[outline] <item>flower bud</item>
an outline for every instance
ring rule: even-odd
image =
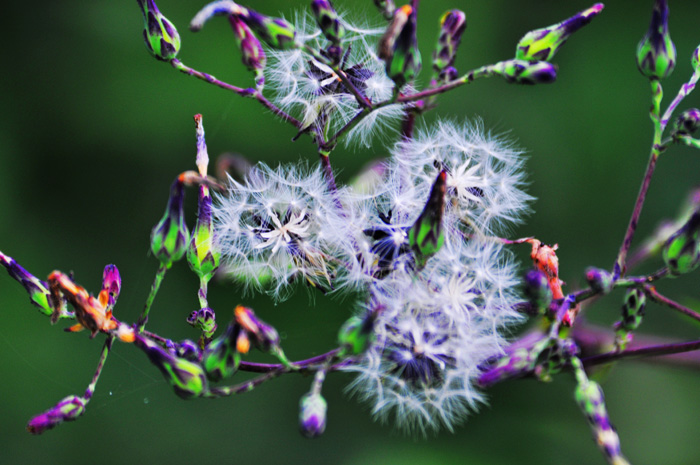
[[[184,358],[177,357],[159,346],[158,344],[140,334],[135,334],[134,344],[146,353],[150,360],[162,373],[164,377],[173,388],[176,394],[183,399],[187,399],[199,397],[206,393],[208,389],[207,380],[204,371],[200,365]]]
[[[187,319],[187,323],[196,328],[200,329],[203,333],[204,337],[208,339],[212,338],[217,328],[215,313],[211,308],[206,307],[193,311]]]
[[[169,268],[175,262],[181,259],[186,252],[190,239],[190,234],[185,222],[183,207],[184,195],[184,184],[182,180],[180,175],[171,185],[170,195],[164,216],[151,232],[151,249],[156,258],[165,266]]]
[[[40,312],[50,317],[54,312],[50,299],[50,291],[47,283],[39,279],[28,272],[22,267],[12,258],[0,252],[0,265],[4,266],[8,272],[10,276],[20,283],[25,289],[29,295],[31,303],[39,308]],[[65,311],[64,314],[58,317],[65,316]]]
[[[181,46],[179,34],[171,22],[160,13],[154,0],[137,0],[142,12],[144,19],[144,29],[143,33],[146,46],[149,52],[156,58],[163,61],[169,61],[175,58]]]
[[[379,42],[378,56],[384,61],[387,74],[395,83],[399,87],[414,79],[421,70],[421,57],[417,42],[416,31],[416,11],[409,5],[405,5],[395,11],[393,18]]]
[[[690,272],[700,265],[700,209],[694,211],[686,223],[669,237],[665,243],[662,252],[662,256],[672,276],[676,276]]]
[[[585,277],[591,289],[602,294],[608,294],[612,289],[612,277],[610,273],[605,270],[592,267],[589,267],[586,271]]]
[[[525,275],[523,281],[523,291],[530,304],[536,309],[538,314],[544,314],[547,310],[552,301],[552,293],[546,274],[537,269],[530,269]]]
[[[275,348],[279,347],[280,341],[279,335],[275,328],[259,319],[255,314],[252,309],[239,305],[234,310],[234,315],[237,322],[252,338],[253,345],[264,352],[269,352]]]
[[[691,58],[691,62],[693,69],[697,71],[700,67],[700,46],[698,46],[694,51]]]
[[[303,395],[300,401],[300,410],[299,421],[300,431],[302,435],[308,438],[312,438],[320,436],[325,431],[326,425],[327,403],[321,394],[313,393],[314,392]]]
[[[444,233],[442,229],[443,217],[445,206],[445,198],[447,173],[443,169],[438,175],[433,185],[427,202],[424,209],[408,232],[409,243],[414,253],[418,269],[422,269],[425,266],[426,260],[440,250],[444,242]]]
[[[204,185],[199,185],[199,207],[196,226],[193,231],[187,253],[187,259],[191,269],[195,272],[199,278],[207,282],[212,278],[219,266],[221,254],[214,240],[214,232],[212,218],[212,199],[208,187]]]
[[[256,33],[258,37],[274,49],[283,50],[293,49],[299,47],[295,40],[295,29],[290,23],[283,19],[264,16],[253,10],[241,6],[232,1],[220,0],[208,4],[197,13],[190,23],[190,29],[194,32],[199,31],[209,19],[216,15],[237,16]]]
[[[229,21],[232,27],[236,40],[238,46],[242,54],[242,62],[247,68],[255,73],[256,77],[256,82],[259,87],[264,83],[264,77],[262,73],[266,66],[267,58],[263,48],[260,42],[249,27],[241,20],[239,16],[231,15]]]
[[[83,398],[72,395],[63,399],[55,406],[49,410],[31,419],[28,423],[26,428],[28,432],[36,435],[41,434],[47,430],[51,429],[65,421],[74,421],[84,413],[86,401]]]
[[[620,349],[624,349],[628,343],[632,341],[632,332],[638,328],[643,319],[646,301],[646,296],[641,288],[631,288],[626,292],[623,303],[622,310],[622,316],[621,320],[615,323],[614,327],[616,331],[616,346]]]
[[[589,23],[592,19],[600,13],[604,7],[603,3],[598,3],[557,24],[544,28],[531,31],[521,38],[516,48],[515,58],[519,60],[534,61],[549,61],[572,34],[582,27]]]
[[[208,344],[202,356],[202,365],[206,373],[207,378],[214,382],[230,377],[236,372],[240,363],[241,356],[237,347],[239,337],[242,332],[240,325],[236,323],[230,323],[227,328],[224,334],[215,339]]]
[[[550,63],[542,61],[537,62],[533,62],[521,60],[508,60],[494,64],[494,72],[504,77],[507,82],[511,83],[532,85],[546,83],[550,83],[556,80],[556,66]]]
[[[311,5],[312,12],[324,36],[331,42],[336,45],[339,45],[341,40],[345,34],[345,29],[341,22],[338,19],[338,15],[336,11],[329,0],[312,0]]]
[[[669,10],[667,0],[655,0],[651,21],[648,31],[638,45],[637,54],[637,65],[641,73],[645,76],[651,79],[660,79],[669,76],[672,72],[676,63],[676,51],[675,46],[670,37],[668,26],[668,22]]]
[[[374,324],[379,314],[381,307],[370,310],[362,317],[354,316],[348,319],[341,327],[338,334],[338,342],[341,349],[339,356],[349,355],[354,356],[361,354],[368,348],[374,337]]]
[[[374,0],[374,4],[380,11],[387,20],[391,20],[394,15],[395,9],[395,5],[393,0]]]
[[[192,362],[199,362],[201,356],[201,352],[197,344],[190,340],[185,339],[176,344],[174,348],[176,357],[180,357]]]
[[[610,421],[608,413],[606,409],[603,391],[600,385],[594,381],[586,380],[576,385],[575,393],[575,400],[581,410],[584,414],[592,430],[596,442],[601,450],[607,458],[609,463],[613,464],[624,465],[628,464],[627,460],[623,457],[621,452],[619,438],[615,430]]]
[[[111,264],[106,266],[103,272],[103,279],[102,290],[100,293],[100,300],[105,307],[106,311],[112,310],[120,293],[121,285],[121,278],[118,269],[115,265]]]
[[[673,129],[671,133],[672,137],[683,136],[691,136],[700,126],[700,110],[693,108],[682,112],[675,121]]]
[[[433,69],[438,76],[442,73],[445,68],[450,67],[454,64],[457,48],[460,43],[462,35],[467,25],[465,12],[455,9],[447,12],[441,17],[440,22],[441,27],[437,42],[436,48],[433,54]]]

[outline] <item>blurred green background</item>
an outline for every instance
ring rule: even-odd
[[[123,288],[115,314],[125,322],[137,319],[158,264],[148,254],[149,232],[163,212],[171,180],[181,171],[194,168],[195,142],[192,114],[203,113],[210,155],[234,150],[254,160],[289,162],[317,159],[308,137],[291,144],[294,129],[277,121],[255,103],[180,74],[147,54],[141,39],[142,20],[136,1],[70,0],[17,5],[5,12],[0,122],[0,249],[42,278],[54,269],[74,272],[77,281],[93,291],[99,290],[103,265],[114,262],[122,272]],[[67,395],[82,393],[93,372],[103,336],[91,341],[86,333],[70,335],[53,326],[29,304],[21,287],[0,272],[0,368],[0,463],[119,463],[402,464],[575,464],[604,463],[572,398],[573,381],[565,374],[546,385],[531,380],[506,383],[489,391],[490,402],[453,433],[444,431],[428,439],[407,437],[392,426],[374,423],[365,407],[343,393],[349,376],[331,375],[323,390],[329,402],[328,429],[321,439],[305,440],[297,432],[297,404],[312,380],[289,375],[239,397],[214,401],[183,401],[174,396],[158,372],[136,349],[117,343],[92,401],[82,419],[35,438],[23,430],[27,420]],[[561,275],[571,288],[581,284],[586,265],[612,266],[646,165],[651,135],[648,117],[649,86],[636,69],[633,51],[648,25],[652,1],[612,0],[599,17],[572,38],[553,60],[560,66],[556,84],[521,88],[495,78],[475,83],[440,99],[440,107],[425,118],[427,125],[439,115],[460,120],[481,117],[486,128],[514,139],[528,153],[529,192],[538,199],[528,223],[513,232],[513,237],[532,235],[560,246]],[[604,386],[612,419],[619,431],[624,452],[634,464],[687,464],[700,462],[697,440],[700,379],[693,370],[634,362],[620,364]],[[516,42],[526,31],[555,23],[591,5],[587,2],[430,0],[421,6],[419,35],[426,62],[437,33],[437,19],[447,8],[463,8],[469,20],[456,64],[461,71],[512,57]],[[295,298],[276,306],[266,297],[252,299],[229,283],[214,283],[209,298],[223,326],[233,305],[246,303],[280,330],[290,357],[304,358],[332,348],[337,327],[351,314],[352,300],[311,295],[302,288]],[[180,31],[183,43],[180,57],[186,64],[241,86],[250,85],[226,21],[214,20],[198,35],[185,27],[203,2],[162,0],[158,6]],[[675,146],[662,157],[642,216],[638,239],[651,232],[659,220],[675,214],[689,189],[699,181],[700,157],[689,149]],[[197,306],[195,278],[183,264],[170,271],[153,308],[149,328],[174,339],[198,336],[183,320]],[[675,73],[665,83],[667,101],[690,75],[690,54],[699,42],[700,2],[672,2],[670,29],[680,57]],[[649,305],[643,331],[684,340],[697,338],[697,327],[661,307]],[[348,180],[364,163],[387,152],[379,140],[372,150],[336,150],[332,159],[341,180]],[[698,273],[660,284],[660,291],[698,309]],[[615,293],[587,311],[588,319],[608,325],[617,318],[621,294]],[[267,14],[285,13],[308,2],[273,0],[249,4]],[[369,0],[338,2],[337,6],[380,22]],[[679,109],[700,105],[694,94]],[[190,194],[190,219],[197,206]]]

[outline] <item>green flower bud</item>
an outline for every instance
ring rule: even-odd
[[[215,243],[211,210],[212,206],[212,199],[207,186],[199,185],[199,208],[196,225],[192,233],[191,240],[187,252],[187,259],[191,269],[203,280],[207,282],[212,278],[219,266],[221,253]]]
[[[421,57],[417,42],[416,31],[416,13],[410,5],[404,5],[395,12],[391,23],[380,40],[378,56],[385,61],[385,66],[387,74],[395,83],[399,87],[414,79],[421,70]]]
[[[662,256],[672,276],[677,276],[692,271],[700,265],[700,210],[696,210],[690,217],[686,223],[668,238],[662,250]]]
[[[137,0],[142,12],[144,20],[144,29],[143,33],[146,46],[149,52],[156,58],[163,61],[169,61],[176,57],[181,46],[179,34],[171,22],[160,13],[154,0]]]
[[[25,289],[29,295],[31,303],[39,308],[44,315],[51,316],[54,312],[50,299],[50,292],[48,284],[29,273],[12,258],[0,252],[0,265],[4,266],[11,277],[20,283]],[[58,317],[67,316],[65,312]]]
[[[327,39],[335,45],[339,45],[341,40],[345,34],[345,29],[341,22],[339,21],[337,13],[329,0],[312,0],[311,5],[312,12],[322,32]]]
[[[539,62],[533,62],[522,60],[507,60],[496,64],[493,68],[494,73],[501,75],[507,82],[511,83],[532,85],[546,83],[550,83],[556,80],[556,66],[550,63],[541,61]]]
[[[341,349],[339,356],[343,356],[347,355],[354,356],[361,354],[367,349],[373,340],[374,336],[374,324],[382,308],[375,308],[362,317],[354,316],[348,319],[341,327],[338,334],[338,342]]]
[[[519,60],[534,61],[549,61],[572,34],[582,27],[589,23],[592,19],[600,13],[604,7],[603,3],[598,3],[557,24],[544,28],[531,31],[521,38],[516,48],[515,58]]]
[[[435,74],[439,76],[446,68],[453,65],[456,56],[456,52],[461,40],[462,35],[467,25],[466,18],[466,14],[459,10],[455,9],[447,12],[441,17],[440,22],[441,27],[437,42],[436,48],[433,54],[433,67]]]
[[[651,79],[660,79],[669,76],[672,72],[676,63],[676,51],[675,46],[670,37],[668,26],[669,7],[666,0],[655,0],[654,8],[652,14],[651,22],[647,33],[639,43],[637,51],[637,65],[641,73],[645,76]]]
[[[190,234],[185,222],[183,207],[184,195],[184,186],[183,177],[181,174],[171,185],[170,195],[165,214],[152,231],[151,236],[151,249],[156,258],[164,265],[169,268],[175,262],[181,259],[186,252],[190,239]]]
[[[626,292],[623,303],[622,310],[622,316],[621,320],[615,323],[614,327],[616,331],[616,335],[615,342],[617,347],[622,350],[631,342],[633,337],[632,332],[636,330],[640,325],[643,319],[646,301],[646,296],[644,292],[641,288],[631,288]]]
[[[203,353],[202,361],[202,365],[208,379],[214,382],[230,377],[237,371],[241,358],[240,352],[237,346],[242,333],[241,326],[235,323],[230,323],[227,328],[224,334],[210,342]]]
[[[447,175],[446,171],[442,170],[438,175],[432,187],[428,200],[424,209],[412,227],[408,231],[409,244],[413,251],[418,269],[422,269],[425,265],[428,258],[437,253],[444,243],[444,233],[442,229],[443,217],[445,206],[446,181]]]
[[[193,311],[187,319],[187,323],[196,328],[200,329],[203,333],[205,338],[210,339],[212,338],[217,328],[215,312],[210,307],[206,307],[199,310]]]
[[[188,399],[203,396],[208,390],[207,380],[204,371],[200,365],[184,358],[177,357],[171,353],[162,348],[153,341],[140,334],[135,334],[134,344],[146,353],[150,360],[162,373],[164,377],[173,388],[176,394],[183,399]]]
[[[552,293],[547,276],[541,271],[537,269],[531,269],[525,274],[523,282],[523,290],[526,297],[532,306],[536,309],[538,314],[544,314],[547,310],[552,301]]]
[[[315,393],[307,393],[300,399],[300,407],[299,424],[302,435],[308,438],[312,438],[320,436],[325,430],[326,426],[327,403],[321,394]]]
[[[694,51],[691,58],[691,62],[693,69],[697,71],[700,67],[700,46],[698,46]]]
[[[66,421],[74,421],[84,413],[86,401],[83,398],[72,395],[63,399],[55,406],[49,410],[31,419],[28,423],[26,428],[28,432],[37,435],[42,433]]]
[[[190,29],[194,32],[199,31],[208,20],[217,15],[237,16],[258,35],[258,37],[274,49],[285,50],[297,48],[298,46],[295,40],[295,29],[290,23],[283,19],[279,18],[273,18],[262,15],[255,11],[241,6],[232,1],[224,0],[220,0],[208,4],[197,13],[190,23]]]
[[[683,112],[675,121],[671,134],[672,137],[685,136],[691,136],[700,126],[700,110],[693,108]]]

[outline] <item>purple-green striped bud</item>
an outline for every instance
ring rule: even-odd
[[[615,323],[614,327],[616,331],[616,346],[623,350],[629,342],[631,342],[633,337],[632,332],[636,330],[640,325],[643,319],[646,302],[646,296],[644,292],[641,288],[631,288],[626,293],[623,302],[621,314],[621,320]]]
[[[180,357],[192,362],[199,362],[201,355],[201,351],[198,345],[194,342],[190,340],[186,339],[174,345],[175,355],[178,357]]]
[[[50,298],[50,292],[48,284],[29,273],[12,258],[0,252],[0,265],[4,266],[8,272],[10,276],[20,283],[25,289],[29,295],[30,301],[33,305],[37,306],[44,315],[51,316],[54,312]]]
[[[511,83],[531,85],[555,82],[557,69],[555,65],[544,61],[534,62],[514,59],[497,63],[493,68],[494,73],[501,75],[507,82]]]
[[[645,76],[651,79],[661,79],[670,75],[675,67],[676,61],[676,50],[669,33],[668,22],[669,10],[667,0],[655,0],[652,16],[649,28],[646,34],[638,44],[637,55],[637,65],[641,73]]]
[[[455,9],[446,12],[440,19],[441,26],[437,42],[436,48],[433,54],[433,68],[437,76],[441,75],[445,68],[453,66],[456,56],[456,52],[461,40],[462,35],[467,26],[466,18],[466,14],[459,10]]]
[[[219,266],[220,262],[221,253],[214,240],[214,231],[212,217],[212,200],[208,186],[199,185],[199,207],[198,211],[197,222],[191,236],[190,244],[187,250],[187,259],[190,267],[200,279],[208,282],[213,276]]]
[[[217,328],[215,312],[210,307],[206,307],[193,311],[187,319],[187,323],[196,328],[200,329],[205,337],[208,339],[212,338]]]
[[[598,3],[557,24],[547,27],[531,31],[521,38],[516,48],[515,58],[519,60],[534,61],[549,61],[567,40],[569,36],[587,24],[596,16],[601,12],[604,7],[603,3]]]
[[[185,222],[183,207],[184,195],[184,180],[183,175],[179,175],[171,185],[170,194],[165,214],[151,232],[151,249],[156,258],[165,266],[169,268],[175,262],[181,259],[186,254],[190,239],[190,234]]]
[[[694,51],[691,58],[691,62],[693,69],[697,71],[700,67],[700,46],[698,46]]]
[[[395,9],[396,9],[395,4],[393,0],[373,0],[375,5],[380,11],[386,20],[391,20],[394,15]]]
[[[410,247],[412,248],[418,269],[422,269],[430,257],[439,251],[443,244],[445,239],[443,229],[443,218],[445,206],[445,195],[447,183],[447,173],[443,169],[438,175],[431,189],[428,200],[423,210],[412,227],[408,230],[408,238]]]
[[[137,0],[142,12],[144,20],[144,29],[143,34],[146,47],[151,54],[156,58],[163,61],[169,61],[175,58],[178,53],[181,46],[180,37],[176,29],[172,23],[160,13],[154,0]]]
[[[237,370],[241,359],[241,355],[238,349],[239,340],[246,337],[239,324],[231,322],[227,327],[225,332],[208,344],[202,356],[202,365],[209,380],[216,382],[231,377]]]
[[[696,209],[685,224],[668,238],[662,250],[662,256],[672,276],[677,276],[692,271],[700,265],[700,209]]]
[[[523,279],[523,293],[529,302],[538,314],[544,314],[547,310],[552,301],[552,293],[547,276],[540,270],[533,268],[526,272]]]
[[[623,456],[621,452],[619,438],[615,430],[610,421],[606,407],[602,388],[596,381],[586,380],[577,384],[575,391],[575,398],[576,402],[583,413],[592,430],[595,441],[610,463],[616,465],[629,465],[627,461]]]
[[[599,268],[589,267],[585,273],[585,277],[591,289],[602,294],[606,294],[610,292],[613,284],[612,275],[607,271]]]
[[[138,333],[135,336],[134,344],[146,353],[150,360],[162,373],[167,382],[171,385],[177,395],[183,399],[187,399],[199,397],[205,394],[208,390],[207,379],[203,369],[199,364],[177,356],[162,348],[158,344]]]
[[[29,421],[26,428],[28,432],[38,435],[66,421],[74,421],[84,413],[86,401],[83,398],[72,395],[65,398],[49,410],[41,414],[36,416]]]
[[[256,84],[261,87],[264,83],[263,71],[267,63],[267,58],[261,43],[254,34],[252,30],[243,22],[239,16],[234,15],[230,15],[229,20],[235,36],[237,44],[242,54],[242,62],[247,68],[255,73],[256,77]]]
[[[416,11],[409,5],[405,5],[395,11],[393,18],[379,42],[378,55],[384,61],[387,74],[395,83],[399,87],[412,80],[417,76],[421,68],[421,56],[418,47],[416,32]]]
[[[675,121],[671,134],[672,137],[685,136],[691,136],[700,126],[700,110],[693,108],[682,112]]]
[[[327,402],[320,393],[316,393],[310,392],[301,397],[300,404],[299,425],[301,434],[305,437],[310,438],[314,438],[320,436],[325,430],[326,426],[327,406]]]
[[[338,15],[336,11],[329,0],[312,0],[311,5],[311,10],[324,36],[335,45],[339,45],[341,40],[344,36],[346,31],[343,25],[339,20]]]
[[[368,312],[363,317],[355,316],[348,319],[341,327],[338,334],[338,342],[341,349],[339,353],[341,357],[346,355],[355,356],[364,352],[369,346],[374,338],[374,325],[382,307],[375,308]]]
[[[197,13],[190,23],[190,29],[194,32],[201,30],[205,23],[214,16],[221,15],[229,16],[233,15],[237,16],[256,33],[258,37],[274,49],[283,50],[298,48],[298,45],[295,39],[295,30],[293,25],[283,19],[270,17],[261,14],[251,9],[243,7],[232,1],[224,0],[220,0],[208,4]]]

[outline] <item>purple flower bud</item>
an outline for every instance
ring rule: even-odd
[[[670,37],[668,26],[669,7],[666,0],[655,0],[654,8],[652,12],[652,17],[648,31],[638,45],[637,54],[637,64],[640,71],[643,75],[651,79],[660,79],[669,76],[672,72],[676,63],[676,51],[675,46]]]
[[[184,184],[185,178],[181,174],[171,185],[170,195],[165,214],[151,232],[151,249],[156,258],[164,265],[169,268],[173,263],[181,259],[187,250],[190,238],[190,234],[185,222],[183,207],[184,195]]]
[[[553,298],[551,288],[550,288],[547,276],[542,271],[533,268],[526,273],[523,279],[523,291],[528,300],[537,311],[537,313],[544,313],[549,306]]]
[[[256,83],[259,87],[264,84],[264,77],[262,73],[266,66],[267,58],[263,48],[260,42],[249,27],[239,16],[233,15],[228,17],[232,28],[239,48],[242,54],[242,61],[245,66],[256,74]]]
[[[308,438],[314,438],[320,436],[325,431],[326,425],[327,403],[321,394],[311,392],[304,395],[300,401],[300,410],[299,421],[300,431],[302,435]]]
[[[36,416],[29,421],[26,428],[28,432],[36,435],[41,434],[47,430],[51,429],[65,421],[71,421],[75,420],[84,413],[85,407],[85,399],[72,395],[63,399],[55,406],[49,410],[41,414]]]
[[[612,277],[610,273],[605,270],[600,269],[591,267],[586,270],[585,277],[590,286],[594,291],[599,292],[605,294],[609,293],[612,289]]]
[[[556,78],[556,66],[550,63],[541,61],[539,62],[531,62],[523,60],[514,59],[498,63],[494,67],[494,72],[504,77],[507,82],[511,83],[532,85],[553,82]]]
[[[6,268],[10,276],[21,284],[25,289],[29,295],[31,303],[37,306],[43,314],[48,316],[53,315],[54,311],[49,298],[50,294],[47,283],[37,278],[28,272],[12,258],[0,252],[0,264]]]
[[[467,25],[466,18],[466,14],[460,10],[454,9],[445,13],[440,20],[441,27],[436,47],[433,54],[433,68],[438,75],[447,67],[453,65],[456,56],[456,52],[461,40],[462,35]]]
[[[672,132],[672,136],[676,137],[681,135],[686,136],[692,135],[700,126],[700,110],[693,108],[683,112],[676,120]]]
[[[345,34],[345,28],[339,20],[338,15],[336,11],[329,0],[312,0],[311,5],[311,10],[320,28],[325,37],[334,44],[338,45]]]
[[[240,305],[235,308],[234,313],[236,320],[241,326],[252,338],[252,343],[260,349],[267,352],[274,348],[279,347],[280,341],[279,335],[275,328],[259,319],[255,314],[252,309]]]
[[[156,58],[163,61],[169,61],[175,58],[181,46],[180,37],[176,29],[170,21],[161,14],[154,0],[137,0],[142,12],[144,20],[144,29],[143,33],[145,44],[149,52]]]
[[[107,293],[108,297],[108,301],[106,306],[109,310],[113,307],[120,293],[121,287],[121,279],[120,274],[116,265],[111,264],[106,266],[103,272],[103,278],[102,291]]]

